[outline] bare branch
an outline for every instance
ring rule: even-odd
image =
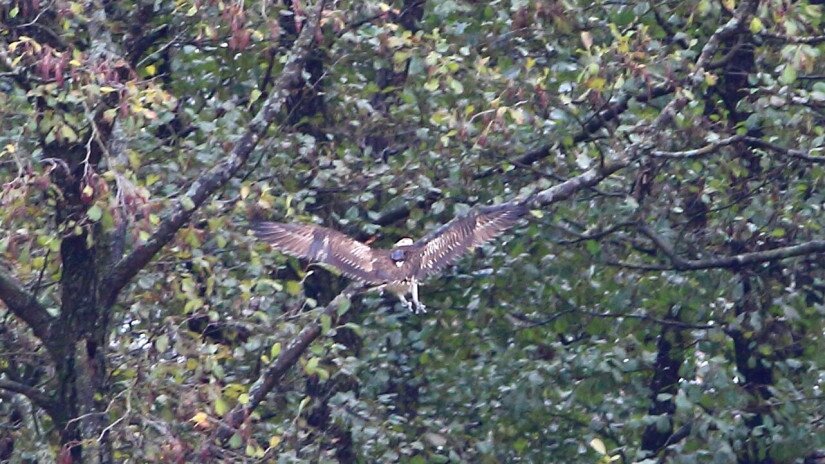
[[[16,280],[10,273],[2,267],[0,267],[0,299],[14,315],[24,321],[41,341],[46,343],[50,340],[51,324],[54,319],[42,305],[37,300],[35,295],[26,290],[21,283]]]
[[[557,244],[562,245],[572,245],[591,240],[599,240],[620,230],[627,227],[636,225],[636,222],[626,221],[624,222],[617,223],[607,227],[600,227],[582,232],[578,232],[567,226],[562,224],[554,224],[554,227],[558,228],[564,232],[578,238],[567,240],[562,240],[556,241]]]
[[[755,146],[789,156],[798,158],[807,161],[817,163],[825,163],[825,157],[821,156],[814,156],[810,155],[810,151],[790,149],[753,137],[746,137],[744,140]]]
[[[669,243],[662,237],[656,234],[647,225],[643,225],[638,229],[653,242],[668,258],[673,265],[670,269],[682,271],[690,270],[739,268],[750,265],[780,260],[795,257],[821,253],[825,253],[825,240],[815,240],[795,245],[756,252],[750,252],[737,255],[699,260],[688,260],[680,257]]]
[[[690,150],[671,152],[655,150],[650,153],[651,156],[663,158],[683,159],[696,158],[712,154],[716,152],[721,148],[744,140],[746,137],[742,135],[736,135],[726,138],[717,140],[700,148]]]
[[[797,37],[784,35],[780,34],[770,33],[762,33],[761,35],[770,39],[783,41],[788,43],[801,44],[816,45],[821,43],[825,43],[825,35],[813,36],[801,36]]]
[[[786,148],[759,138],[742,135],[737,135],[718,140],[699,148],[690,150],[671,152],[654,150],[649,155],[662,158],[683,159],[694,158],[710,155],[716,152],[721,148],[739,142],[746,142],[752,146],[778,153],[782,155],[789,156],[815,163],[825,163],[825,157],[821,156],[812,156],[810,151]]]
[[[613,173],[629,165],[631,161],[631,156],[625,155],[616,159],[607,161],[603,165],[594,167],[577,176],[571,178],[566,181],[549,188],[530,196],[523,204],[534,207],[546,206],[556,202],[570,198],[579,191],[596,185]]]
[[[214,192],[223,187],[246,162],[249,156],[269,126],[276,118],[285,102],[288,90],[292,84],[300,79],[305,57],[310,53],[315,33],[318,26],[324,2],[320,0],[314,14],[304,26],[293,47],[290,59],[277,81],[272,93],[263,106],[250,123],[247,130],[241,137],[225,160],[211,168],[194,182],[186,193],[176,200],[150,238],[116,263],[104,287],[109,290],[102,300],[106,306],[113,304],[119,292],[175,235],[194,213]]]
[[[697,324],[684,322],[672,319],[663,319],[644,314],[620,313],[600,312],[578,309],[576,311],[593,317],[602,318],[634,319],[652,322],[661,325],[679,329],[698,330],[709,330],[721,328],[718,324]]]

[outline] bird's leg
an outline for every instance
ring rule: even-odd
[[[411,294],[413,303],[415,307],[414,313],[418,314],[419,313],[427,313],[426,308],[420,301],[419,299],[417,282],[413,281],[411,285]]]
[[[399,299],[406,308],[412,312],[415,312],[413,306],[402,294],[398,294]]]

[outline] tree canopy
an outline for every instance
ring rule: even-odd
[[[825,2],[818,0],[559,1],[555,0],[463,1],[11,0],[0,6],[0,424],[0,462],[360,462],[815,463],[825,459],[825,270]],[[480,247],[422,286],[420,298],[430,311],[419,315],[329,268],[286,256],[250,235],[250,222],[259,219],[324,225],[376,246],[389,247],[402,237],[420,237],[480,206],[509,203],[527,204],[530,213],[500,239]]]

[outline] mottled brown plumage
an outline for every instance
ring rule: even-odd
[[[522,205],[505,203],[497,206],[477,208],[466,216],[459,217],[415,242],[410,239],[402,239],[390,250],[373,248],[346,235],[331,229],[314,225],[261,222],[254,224],[252,228],[256,236],[282,252],[296,257],[327,264],[339,269],[343,274],[397,294],[403,303],[415,311],[425,311],[418,298],[417,285],[420,280],[433,275],[454,263],[466,252],[494,238],[513,225],[527,211]],[[412,306],[404,297],[408,292],[412,295]]]

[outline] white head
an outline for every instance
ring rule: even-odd
[[[414,244],[414,243],[413,239],[409,238],[402,238],[402,239],[398,241],[395,245],[396,247],[405,246],[410,246]]]

